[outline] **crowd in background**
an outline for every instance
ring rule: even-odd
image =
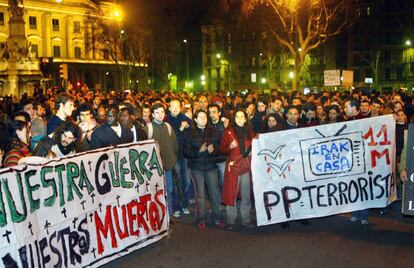
[[[159,144],[165,173],[168,209],[171,218],[178,218],[184,214],[190,214],[190,205],[195,204],[196,226],[201,230],[206,229],[206,198],[210,202],[212,224],[230,229],[234,228],[238,212],[237,203],[239,198],[241,224],[248,228],[252,227],[251,210],[252,202],[250,165],[252,140],[262,133],[266,133],[392,114],[396,123],[396,148],[397,172],[402,182],[407,179],[406,171],[405,150],[407,124],[414,121],[414,97],[402,90],[383,94],[368,89],[339,92],[323,91],[304,95],[297,91],[284,93],[273,90],[266,94],[259,92],[204,92],[195,95],[184,92],[152,91],[135,93],[131,91],[102,93],[84,87],[66,92],[50,89],[45,93],[37,90],[33,96],[24,95],[20,100],[10,97],[0,98],[0,166],[8,167],[23,163],[26,157],[33,156],[52,158],[120,144],[155,139]],[[353,212],[350,221],[359,221],[364,225],[368,224],[368,210]],[[299,223],[310,224],[306,220]]]

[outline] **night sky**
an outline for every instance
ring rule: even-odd
[[[201,52],[201,25],[208,24],[212,16],[209,14],[217,13],[215,11],[216,7],[215,0],[124,0],[123,3],[119,2],[123,7],[124,22],[135,28],[143,27],[148,28],[158,33],[159,38],[158,42],[162,42],[163,33],[172,35],[178,45],[182,44],[183,39],[187,39],[189,42],[190,77],[197,77],[202,73]],[[184,75],[184,56],[180,56],[182,60],[180,64],[180,68],[179,75]]]

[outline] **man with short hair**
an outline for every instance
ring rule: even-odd
[[[134,121],[132,117],[133,112],[130,107],[125,107],[121,109],[120,108],[119,120],[120,124],[126,128],[129,128],[133,134],[133,142],[137,142],[142,141],[147,139],[147,136],[143,128],[143,125],[138,122]]]
[[[285,130],[294,129],[299,128],[300,127],[298,121],[299,121],[300,113],[300,109],[296,106],[289,106],[286,110],[286,123],[284,127]]]
[[[55,102],[55,107],[57,110],[56,114],[51,117],[48,122],[47,127],[47,133],[48,135],[55,131],[55,130],[67,120],[67,118],[71,116],[74,109],[74,98],[67,94],[61,94],[56,97]]]
[[[172,173],[174,168],[177,161],[178,151],[178,144],[175,132],[172,128],[168,123],[164,122],[165,116],[165,107],[161,103],[157,103],[152,106],[151,110],[153,119],[151,123],[147,124],[144,128],[148,138],[156,140],[158,142],[165,172],[165,175],[167,195],[168,212],[171,218],[174,211],[174,192],[173,175]]]
[[[378,99],[373,99],[371,103],[371,117],[383,115],[382,114],[384,106],[382,102]]]
[[[82,135],[79,142],[78,152],[82,152],[90,150],[90,143],[93,131],[99,126],[94,118],[93,114],[93,110],[91,106],[88,103],[84,103],[79,106],[78,111],[78,124],[82,132]]]
[[[362,118],[360,112],[360,105],[357,99],[349,99],[345,101],[344,106],[344,113],[348,121],[351,120],[355,120],[360,119]]]
[[[221,120],[221,116],[220,107],[216,104],[210,104],[208,107],[209,116],[209,120],[211,124],[212,127],[216,129],[219,139],[220,141],[222,137],[224,132],[228,125],[228,120]],[[226,155],[220,154],[216,157],[216,163],[218,175],[220,189],[222,189],[224,182],[224,176],[227,157]],[[221,195],[220,197],[220,205],[221,203]]]
[[[371,106],[369,100],[365,99],[361,99],[360,106],[360,110],[361,118],[367,118],[371,117]]]
[[[119,124],[118,118],[118,114],[119,110],[117,105],[111,105],[108,110],[106,115],[106,119],[105,123],[94,131],[93,130],[92,136],[90,141],[90,145],[91,149],[101,148],[111,146],[115,146],[121,144],[129,143],[133,141],[133,134],[131,130]]]
[[[165,122],[168,122],[173,128],[175,132],[177,139],[179,150],[178,149],[177,161],[175,166],[175,170],[178,176],[184,195],[182,200],[179,198],[176,198],[174,217],[180,217],[181,211],[185,214],[189,214],[191,212],[188,210],[189,196],[189,192],[191,184],[190,178],[188,173],[187,162],[183,154],[184,140],[184,131],[191,126],[191,120],[181,112],[181,100],[174,98],[170,100],[169,106],[169,110],[167,114]],[[174,194],[177,197],[179,192],[178,189],[179,185],[176,184],[174,188],[175,189]]]
[[[34,103],[32,99],[25,99],[21,101],[19,105],[20,106],[20,110],[26,112],[30,117],[30,121],[32,121],[35,117]]]

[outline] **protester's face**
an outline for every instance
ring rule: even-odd
[[[33,104],[30,103],[28,104],[23,107],[23,111],[29,114],[31,120],[33,120],[35,115],[35,113],[34,109]]]
[[[297,109],[293,108],[291,109],[289,109],[289,110],[286,117],[287,117],[287,121],[292,124],[293,124],[293,125],[297,123],[299,118],[299,111]]]
[[[151,114],[151,110],[148,108],[143,108],[142,113],[142,118],[147,120],[148,119],[149,119]]]
[[[209,115],[213,123],[214,121],[215,123],[219,121],[220,117],[220,113],[217,108],[218,107],[213,107],[209,108]]]
[[[205,113],[201,112],[199,112],[197,116],[197,118],[195,118],[195,122],[196,122],[198,127],[200,128],[204,128],[207,124],[207,115]]]
[[[152,113],[153,119],[159,122],[162,122],[163,121],[165,116],[165,112],[164,108],[161,107],[157,109]]]
[[[246,110],[246,112],[250,117],[253,113],[254,115],[255,108],[256,108],[254,104],[249,104],[249,105]]]
[[[402,111],[398,111],[395,116],[395,118],[397,122],[397,123],[404,124],[406,121],[406,116],[404,112]]]
[[[257,106],[258,112],[265,112],[267,107],[266,104],[262,103],[263,102],[258,102]]]
[[[132,122],[131,116],[130,115],[128,111],[129,110],[124,110],[122,111],[121,111],[119,116],[119,120],[121,124],[122,125],[126,127],[129,127]]]
[[[360,109],[361,113],[365,114],[370,112],[370,104],[367,102],[361,102]]]
[[[316,112],[312,110],[310,110],[305,113],[305,117],[309,120],[311,120],[315,118],[316,116]]]
[[[330,108],[329,113],[328,117],[329,115],[329,120],[334,121],[336,121],[338,117],[338,113],[335,109],[331,109]]]
[[[322,105],[318,105],[317,108],[317,113],[319,114],[323,113],[323,106]]]
[[[382,108],[382,106],[381,105],[377,103],[373,103],[371,106],[371,114],[372,116],[376,116],[380,115]]]
[[[94,100],[93,101],[94,105],[96,105],[97,106],[101,104],[101,98],[99,96],[95,96]]]
[[[101,123],[105,121],[106,119],[106,112],[105,108],[102,107],[98,109],[97,113],[97,117],[98,121],[102,122]]]
[[[27,145],[28,143],[29,145],[30,137],[30,131],[28,131],[28,129],[26,126],[21,129],[23,130],[16,130],[16,134],[20,142]]]
[[[283,104],[282,104],[281,100],[276,99],[273,103],[272,108],[275,110],[273,111],[279,112],[281,109]]]
[[[275,118],[273,117],[269,117],[267,121],[268,123],[268,127],[271,128],[276,126],[277,124],[277,122]]]
[[[235,122],[237,126],[242,127],[244,126],[247,120],[244,113],[242,111],[238,111],[235,116]]]
[[[395,95],[393,98],[393,102],[402,101],[401,96],[399,95]]]
[[[68,101],[64,104],[61,103],[61,107],[63,107],[63,110],[66,115],[67,116],[71,116],[74,109],[74,102],[70,100]]]
[[[37,111],[36,111],[38,116],[40,117],[44,117],[46,113],[46,109],[41,105],[38,105],[37,107]]]
[[[173,116],[177,116],[181,111],[181,106],[179,101],[175,101],[175,100],[170,102],[170,111]]]
[[[84,112],[80,112],[79,117],[80,124],[81,123],[89,122],[91,120],[92,116],[90,111],[82,111]]]
[[[198,102],[200,106],[201,109],[206,110],[207,110],[208,102],[207,98],[205,96],[201,96],[198,100]]]
[[[400,102],[398,102],[394,104],[394,112],[395,112],[402,109],[403,107]]]
[[[106,120],[109,125],[116,125],[117,121],[117,118],[118,114],[116,110],[114,109],[109,109],[107,113]]]
[[[292,100],[292,104],[293,106],[297,106],[301,105],[301,100],[297,98],[296,98]]]
[[[345,104],[344,109],[345,115],[348,117],[350,117],[354,116],[354,111],[355,107],[351,106],[350,100],[349,102],[348,100]]]
[[[61,138],[61,145],[64,147],[66,147],[73,143],[76,139],[73,134],[73,133],[69,131],[66,131],[62,133]]]

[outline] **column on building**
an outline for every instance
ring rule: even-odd
[[[44,13],[41,18],[42,18],[42,28],[41,32],[43,43],[42,47],[43,49],[42,54],[43,52],[43,56],[48,57],[54,56],[52,54],[51,34],[52,22],[51,14],[49,13]]]
[[[66,32],[66,44],[67,54],[66,52],[67,58],[74,58],[74,49],[72,45],[73,43],[73,16],[67,16],[66,19],[66,28],[65,26]]]

